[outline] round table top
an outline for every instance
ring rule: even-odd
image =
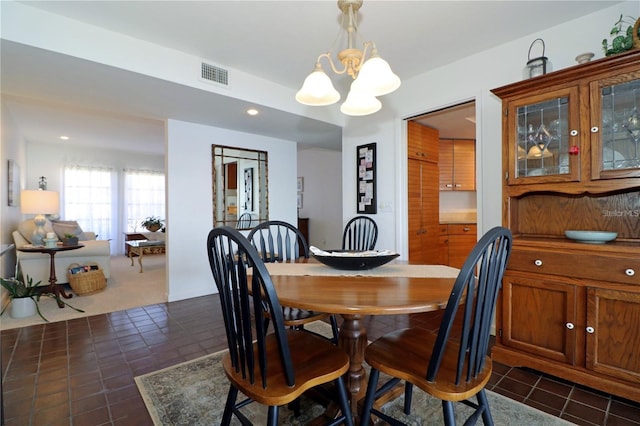
[[[443,309],[446,305],[456,278],[428,277],[336,276],[308,276],[279,275],[271,277],[281,304],[290,307],[336,314],[381,315],[403,314],[432,311]]]
[[[71,246],[67,246],[60,244],[55,247],[37,246],[24,246],[16,248],[18,251],[27,252],[32,252],[49,253],[61,251],[65,251],[78,249],[84,247],[84,245],[80,244],[75,245]]]

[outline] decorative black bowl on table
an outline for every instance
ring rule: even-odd
[[[313,257],[325,265],[342,270],[365,270],[384,265],[400,255],[397,253],[390,252],[386,250],[374,255],[372,251],[362,252],[343,250],[331,250],[326,254],[322,254],[312,253]],[[341,254],[330,254],[332,253],[343,253]]]

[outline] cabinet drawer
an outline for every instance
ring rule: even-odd
[[[535,251],[513,249],[508,265],[508,269],[537,273],[564,276],[572,278],[581,278],[609,282],[615,282],[640,285],[640,262],[636,259],[608,256],[600,254],[557,252]]]
[[[472,235],[475,241],[477,234],[477,224],[470,224],[448,224],[448,235]]]

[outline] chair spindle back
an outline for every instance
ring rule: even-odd
[[[207,242],[209,263],[220,298],[231,361],[234,368],[254,384],[256,374],[260,375],[263,387],[267,388],[267,379],[268,363],[281,362],[288,386],[293,386],[295,382],[291,357],[285,330],[282,309],[269,274],[257,251],[243,235],[231,227],[221,226],[210,231]],[[280,356],[277,360],[267,359],[265,348],[265,331],[267,326],[264,313],[268,309],[278,343]],[[253,350],[253,341],[257,342],[257,360]],[[253,270],[250,276],[247,271],[250,266]]]
[[[462,328],[460,337],[456,337],[460,346],[457,362],[456,386],[464,376],[465,382],[475,378],[483,368],[488,350],[492,320],[497,298],[512,246],[512,234],[507,228],[495,227],[486,233],[475,246],[462,267],[455,283],[446,308],[427,370],[427,380],[433,382],[436,378],[457,314],[461,314]]]

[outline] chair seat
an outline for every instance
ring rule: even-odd
[[[456,369],[459,345],[453,341],[448,342],[440,368],[434,382],[427,382],[426,377],[426,369],[430,359],[437,335],[424,329],[404,329],[387,334],[371,343],[367,348],[365,354],[365,361],[374,368],[389,375],[412,383],[438,399],[455,402],[465,400],[477,394],[489,381],[492,371],[491,357],[487,356],[485,366],[475,379],[468,382],[463,381],[457,386],[455,385]]]
[[[349,358],[343,350],[338,348],[327,340],[310,333],[288,329],[286,332],[291,354],[296,383],[293,387],[287,386],[284,373],[279,363],[270,363],[267,375],[267,387],[263,388],[260,378],[261,371],[256,364],[256,376],[255,381],[252,385],[248,377],[243,378],[242,371],[237,372],[231,364],[230,354],[225,355],[222,361],[225,372],[230,381],[248,397],[262,404],[273,406],[278,406],[290,403],[299,397],[307,390],[315,386],[335,380],[347,372],[349,367]],[[279,359],[278,346],[274,334],[266,335],[267,359]],[[257,350],[254,344],[254,352],[257,364]]]

